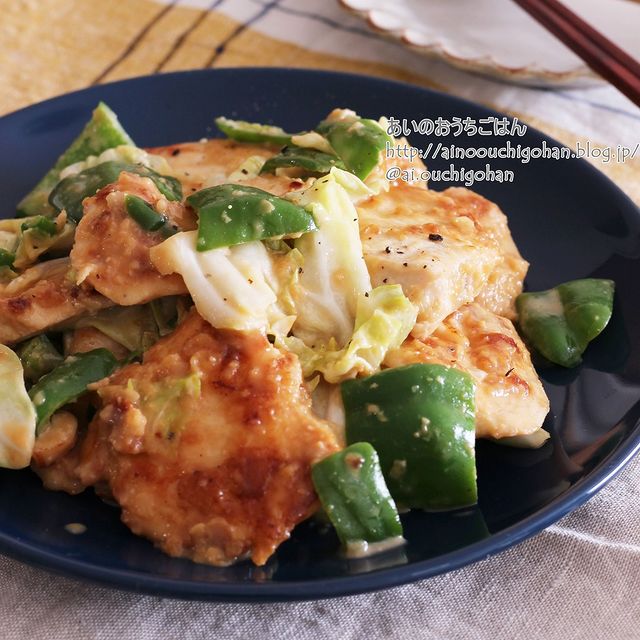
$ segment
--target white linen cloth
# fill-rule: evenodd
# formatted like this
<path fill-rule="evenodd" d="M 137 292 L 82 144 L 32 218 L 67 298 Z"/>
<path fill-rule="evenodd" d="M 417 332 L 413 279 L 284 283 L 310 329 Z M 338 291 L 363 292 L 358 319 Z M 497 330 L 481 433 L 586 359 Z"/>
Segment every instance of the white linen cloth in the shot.
<path fill-rule="evenodd" d="M 116 591 L 49 574 L 0 556 L 0 637 L 4 640 L 204 640 L 216 638 L 247 640 L 317 640 L 326 638 L 346 640 L 406 639 L 417 640 L 637 640 L 640 636 L 640 458 L 636 459 L 587 504 L 536 536 L 496 556 L 445 575 L 375 593 L 311 602 L 266 604 L 185 602 Z"/>

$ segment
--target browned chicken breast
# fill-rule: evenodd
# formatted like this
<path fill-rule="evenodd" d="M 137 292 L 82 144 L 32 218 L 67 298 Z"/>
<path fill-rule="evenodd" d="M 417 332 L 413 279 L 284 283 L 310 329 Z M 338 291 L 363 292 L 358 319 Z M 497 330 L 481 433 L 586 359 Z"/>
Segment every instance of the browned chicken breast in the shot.
<path fill-rule="evenodd" d="M 310 473 L 312 463 L 340 448 L 328 423 L 313 416 L 297 358 L 276 349 L 258 332 L 217 331 L 193 311 L 179 327 L 145 353 L 143 363 L 126 366 L 98 385 L 100 408 L 83 443 L 51 466 L 37 468 L 47 486 L 75 491 L 92 484 L 105 485 L 122 508 L 122 518 L 135 534 L 146 536 L 168 554 L 215 565 L 225 565 L 248 555 L 257 564 L 263 564 L 295 526 L 318 508 Z"/>
<path fill-rule="evenodd" d="M 405 294 L 420 309 L 413 335 L 423 337 L 430 335 L 443 320 L 459 307 L 474 300 L 487 284 L 489 277 L 501 260 L 500 249 L 496 241 L 478 219 L 458 210 L 458 204 L 454 199 L 438 192 L 402 183 L 386 192 L 373 197 L 358 205 L 360 228 L 365 260 L 374 286 L 397 283 L 402 285 Z"/>
<path fill-rule="evenodd" d="M 86 282 L 118 305 L 132 305 L 146 302 L 164 296 L 186 293 L 186 286 L 179 275 L 162 276 L 154 267 L 149 257 L 149 249 L 165 239 L 160 231 L 153 232 L 145 231 L 126 211 L 124 200 L 126 194 L 136 195 L 150 204 L 159 212 L 165 215 L 171 223 L 184 230 L 196 228 L 193 214 L 180 203 L 168 201 L 150 179 L 123 172 L 116 183 L 109 185 L 84 202 L 84 214 L 77 228 L 74 245 L 70 255 L 78 284 Z"/>
<path fill-rule="evenodd" d="M 388 353 L 384 363 L 388 368 L 415 363 L 433 363 L 456 367 L 470 374 L 476 383 L 476 436 L 499 438 L 532 433 L 541 426 L 549 410 L 549 402 L 526 349 L 510 321 L 487 310 L 477 303 L 464 306 L 452 314 L 428 337 L 421 340 L 409 337 L 399 348 Z"/>
<path fill-rule="evenodd" d="M 70 273 L 71 265 L 68 258 L 60 258 L 35 265 L 8 283 L 0 288 L 0 343 L 11 344 L 88 313 L 112 306 L 112 302 L 85 284 L 79 285 L 75 284 Z"/>
<path fill-rule="evenodd" d="M 477 296 L 476 301 L 494 313 L 512 319 L 516 318 L 515 299 L 522 292 L 523 282 L 529 266 L 520 254 L 511 236 L 506 217 L 499 207 L 485 198 L 465 188 L 455 188 L 445 189 L 443 194 L 455 201 L 456 215 L 469 217 L 482 229 L 482 233 L 486 234 L 494 240 L 499 250 L 500 259 L 490 275 L 486 284 Z"/>
<path fill-rule="evenodd" d="M 269 174 L 249 176 L 247 170 L 243 172 L 241 166 L 249 158 L 255 156 L 266 160 L 279 151 L 279 147 L 241 143 L 227 139 L 213 139 L 200 142 L 184 143 L 148 149 L 150 153 L 163 156 L 167 159 L 173 170 L 173 174 L 182 183 L 185 196 L 205 187 L 210 187 L 229 182 L 247 184 L 280 196 L 292 190 L 300 189 L 306 184 L 303 180 Z"/>

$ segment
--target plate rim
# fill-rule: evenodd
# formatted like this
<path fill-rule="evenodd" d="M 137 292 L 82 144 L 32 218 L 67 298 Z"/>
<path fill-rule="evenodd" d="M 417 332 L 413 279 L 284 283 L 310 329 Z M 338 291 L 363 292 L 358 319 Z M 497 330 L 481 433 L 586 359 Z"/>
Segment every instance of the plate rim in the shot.
<path fill-rule="evenodd" d="M 554 71 L 543 67 L 536 63 L 516 67 L 503 64 L 490 54 L 467 56 L 456 53 L 441 40 L 437 38 L 429 42 L 418 42 L 411 37 L 411 27 L 407 25 L 397 26 L 382 24 L 376 17 L 377 8 L 358 7 L 352 0 L 337 0 L 340 7 L 347 12 L 363 20 L 371 30 L 390 40 L 400 43 L 416 53 L 437 60 L 441 60 L 458 69 L 528 86 L 583 87 L 603 87 L 604 80 L 583 63 L 561 71 Z"/>
<path fill-rule="evenodd" d="M 477 542 L 435 557 L 406 564 L 347 576 L 280 582 L 245 582 L 239 583 L 198 581 L 159 576 L 126 569 L 112 569 L 43 550 L 36 544 L 21 541 L 0 530 L 0 553 L 36 567 L 69 577 L 132 592 L 181 599 L 227 602 L 262 602 L 305 601 L 351 595 L 394 587 L 439 575 L 486 559 L 520 543 L 541 531 L 586 502 L 616 475 L 640 451 L 640 419 L 623 440 L 586 475 L 546 505 L 514 524 Z M 171 82 L 173 77 L 264 73 L 296 75 L 314 74 L 320 76 L 372 82 L 391 89 L 397 87 L 429 95 L 435 94 L 446 100 L 479 109 L 493 115 L 506 115 L 479 103 L 425 87 L 370 75 L 291 67 L 223 67 L 138 76 L 68 92 L 8 113 L 0 117 L 0 127 L 4 126 L 7 119 L 23 116 L 84 94 L 143 81 Z M 576 159 L 582 170 L 595 176 L 627 204 L 630 210 L 640 217 L 640 209 L 611 179 L 583 159 Z M 560 146 L 564 145 L 527 124 L 529 131 Z"/>

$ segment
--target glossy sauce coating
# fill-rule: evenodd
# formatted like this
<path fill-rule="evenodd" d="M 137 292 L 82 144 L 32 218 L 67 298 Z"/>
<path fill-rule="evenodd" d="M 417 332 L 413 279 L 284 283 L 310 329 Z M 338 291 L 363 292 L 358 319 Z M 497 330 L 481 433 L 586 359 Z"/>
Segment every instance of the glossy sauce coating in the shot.
<path fill-rule="evenodd" d="M 151 205 L 180 229 L 195 229 L 195 218 L 181 203 L 167 201 L 150 179 L 123 172 L 116 183 L 109 185 L 84 202 L 84 214 L 77 228 L 74 245 L 70 255 L 78 283 L 87 283 L 118 305 L 140 304 L 164 296 L 186 293 L 186 287 L 178 275 L 163 276 L 155 269 L 149 257 L 149 249 L 163 241 L 165 237 L 159 232 L 145 231 L 126 211 L 124 199 L 126 194 L 138 196 Z"/>
<path fill-rule="evenodd" d="M 339 448 L 329 424 L 313 416 L 296 357 L 276 350 L 259 332 L 218 331 L 193 311 L 177 330 L 146 352 L 143 363 L 129 365 L 98 385 L 99 409 L 82 444 L 51 467 L 39 470 L 47 486 L 77 490 L 93 484 L 107 490 L 122 507 L 122 519 L 135 533 L 147 537 L 169 554 L 221 566 L 249 555 L 256 564 L 263 564 L 298 522 L 310 516 L 318 507 L 309 472 L 313 463 Z"/>

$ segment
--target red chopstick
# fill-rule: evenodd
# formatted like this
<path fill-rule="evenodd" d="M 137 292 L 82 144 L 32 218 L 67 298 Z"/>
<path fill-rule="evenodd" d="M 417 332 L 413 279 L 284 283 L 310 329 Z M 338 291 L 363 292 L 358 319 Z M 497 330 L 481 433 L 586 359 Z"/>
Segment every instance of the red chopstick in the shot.
<path fill-rule="evenodd" d="M 588 66 L 617 88 L 638 106 L 640 106 L 640 63 L 633 58 L 557 0 L 515 0 L 515 2 L 552 33 L 583 60 Z"/>

